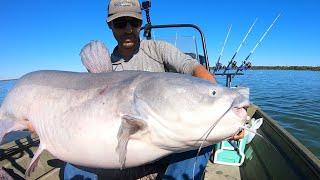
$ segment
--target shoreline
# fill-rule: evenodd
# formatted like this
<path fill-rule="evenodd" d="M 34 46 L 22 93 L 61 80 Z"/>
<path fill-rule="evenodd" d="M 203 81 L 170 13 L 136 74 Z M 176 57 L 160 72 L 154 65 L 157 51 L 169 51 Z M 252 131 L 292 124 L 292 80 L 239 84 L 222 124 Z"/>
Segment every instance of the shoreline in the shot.
<path fill-rule="evenodd" d="M 19 78 L 12 78 L 8 79 L 0 79 L 0 81 L 8 81 L 17 80 Z"/>
<path fill-rule="evenodd" d="M 320 71 L 320 66 L 253 66 L 248 70 L 289 70 L 306 71 Z M 0 79 L 0 81 L 7 81 L 16 80 L 19 78 L 12 78 L 8 79 Z M 210 67 L 210 69 L 214 69 L 214 67 Z"/>
<path fill-rule="evenodd" d="M 320 66 L 254 66 L 250 69 L 255 70 L 301 70 L 316 71 L 320 71 Z"/>
<path fill-rule="evenodd" d="M 320 71 L 320 66 L 253 66 L 248 70 L 289 70 L 306 71 Z M 214 69 L 216 67 L 210 67 L 210 69 Z"/>

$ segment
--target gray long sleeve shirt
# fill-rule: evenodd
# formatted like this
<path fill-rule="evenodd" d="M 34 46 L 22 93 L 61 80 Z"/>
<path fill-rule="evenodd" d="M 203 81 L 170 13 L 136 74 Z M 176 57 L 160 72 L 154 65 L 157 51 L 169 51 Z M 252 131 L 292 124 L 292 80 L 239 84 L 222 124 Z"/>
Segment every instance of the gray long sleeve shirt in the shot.
<path fill-rule="evenodd" d="M 118 51 L 116 47 L 111 55 L 111 59 L 113 66 L 113 71 L 131 70 L 135 70 L 157 72 L 175 72 L 187 74 L 192 74 L 193 70 L 195 66 L 199 65 L 198 61 L 183 53 L 178 49 L 174 46 L 168 43 L 163 41 L 147 40 L 142 40 L 139 47 L 131 59 L 127 61 L 122 58 Z"/>

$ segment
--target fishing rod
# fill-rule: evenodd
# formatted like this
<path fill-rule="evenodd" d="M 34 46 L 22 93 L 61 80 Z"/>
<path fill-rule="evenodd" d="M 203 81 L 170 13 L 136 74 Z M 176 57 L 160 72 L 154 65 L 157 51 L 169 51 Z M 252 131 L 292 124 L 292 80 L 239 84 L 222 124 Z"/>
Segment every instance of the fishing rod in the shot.
<path fill-rule="evenodd" d="M 264 33 L 260 39 L 254 47 L 250 52 L 249 54 L 242 63 L 240 67 L 238 67 L 235 73 L 235 74 L 240 71 L 242 71 L 251 67 L 251 63 L 249 62 L 247 62 L 250 57 L 263 40 L 267 34 L 276 22 L 280 16 L 281 14 L 279 13 L 277 17 L 276 17 L 272 23 Z M 234 74 L 233 77 L 235 76 Z"/>
<path fill-rule="evenodd" d="M 228 69 L 229 70 L 230 65 L 233 67 L 231 68 L 235 68 L 236 66 L 236 61 L 234 61 L 235 58 L 242 46 L 250 33 L 258 19 L 257 17 L 249 29 L 247 33 L 239 46 L 237 50 L 229 62 L 223 73 L 224 75 Z"/>
<path fill-rule="evenodd" d="M 231 33 L 232 25 L 233 24 L 231 24 L 228 31 L 227 35 L 224 41 L 224 43 L 222 47 L 221 51 L 217 60 L 216 66 L 214 70 L 214 72 L 215 72 L 221 69 L 222 67 L 222 63 L 221 65 L 220 60 L 222 56 L 226 43 L 229 37 L 230 31 Z"/>

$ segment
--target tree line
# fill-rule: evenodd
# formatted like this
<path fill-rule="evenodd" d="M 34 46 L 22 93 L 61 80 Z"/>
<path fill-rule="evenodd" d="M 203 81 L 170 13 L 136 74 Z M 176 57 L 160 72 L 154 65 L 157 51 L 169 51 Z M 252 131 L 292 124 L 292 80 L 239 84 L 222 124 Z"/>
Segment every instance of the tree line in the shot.
<path fill-rule="evenodd" d="M 303 70 L 316 71 L 320 71 L 320 66 L 254 66 L 250 69 L 257 70 Z"/>

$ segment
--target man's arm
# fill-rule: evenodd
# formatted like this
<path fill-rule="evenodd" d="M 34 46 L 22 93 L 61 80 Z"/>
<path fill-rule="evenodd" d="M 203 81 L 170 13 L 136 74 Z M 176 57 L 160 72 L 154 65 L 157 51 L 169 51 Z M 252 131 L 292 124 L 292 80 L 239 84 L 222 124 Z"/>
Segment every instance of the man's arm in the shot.
<path fill-rule="evenodd" d="M 182 52 L 176 47 L 169 43 L 162 41 L 154 41 L 157 45 L 155 49 L 158 51 L 165 64 L 167 64 L 174 68 L 177 72 L 187 74 L 191 74 L 196 77 L 211 81 L 212 83 L 216 83 L 216 81 L 214 77 L 211 73 L 206 70 L 206 68 L 201 65 L 197 60 L 192 58 L 192 57 Z"/>
<path fill-rule="evenodd" d="M 208 80 L 215 84 L 216 84 L 216 79 L 215 81 L 214 75 L 207 71 L 208 70 L 201 65 L 198 65 L 194 67 L 192 75 L 196 77 L 202 78 L 203 79 Z"/>

